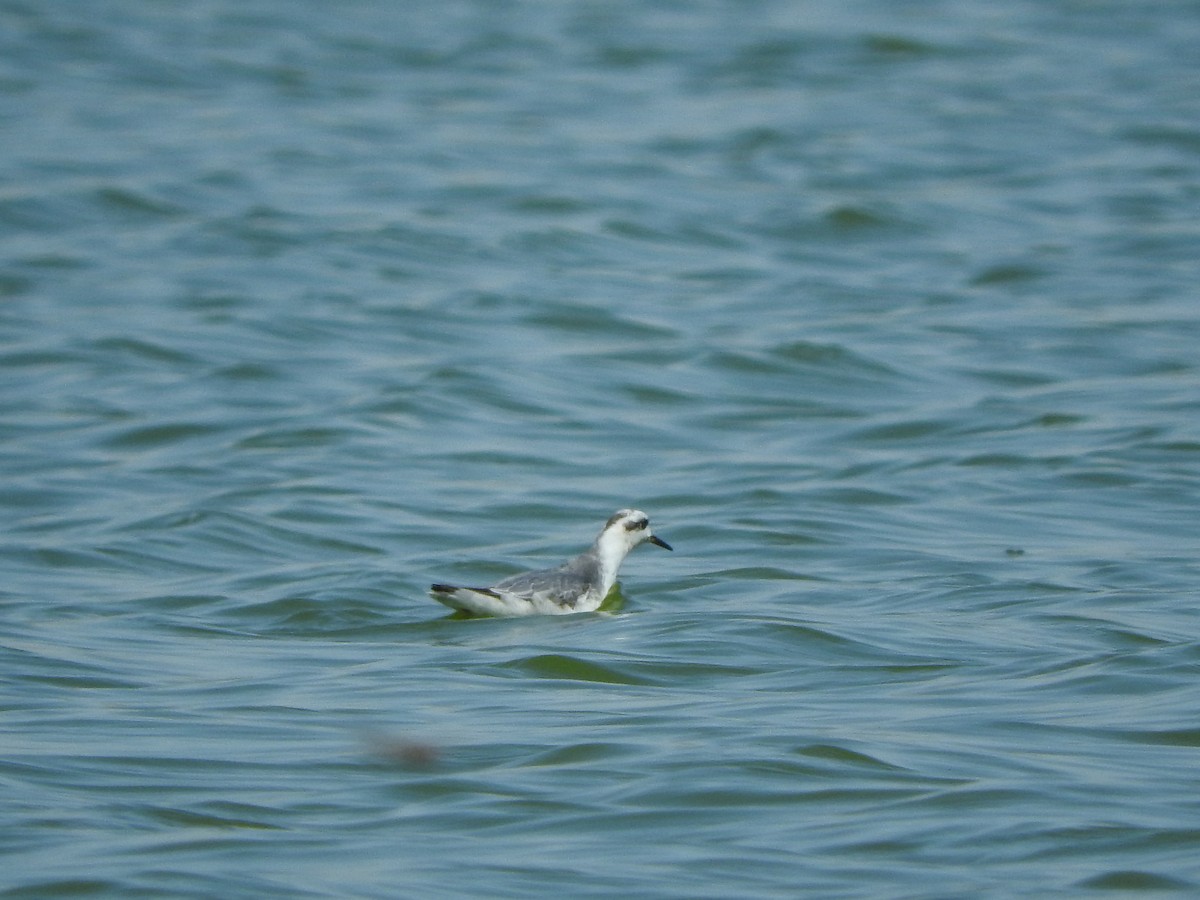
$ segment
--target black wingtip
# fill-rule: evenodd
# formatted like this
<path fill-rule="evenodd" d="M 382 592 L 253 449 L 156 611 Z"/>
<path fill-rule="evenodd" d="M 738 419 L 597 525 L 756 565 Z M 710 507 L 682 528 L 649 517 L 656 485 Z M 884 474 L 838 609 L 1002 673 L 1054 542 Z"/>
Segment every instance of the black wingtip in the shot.
<path fill-rule="evenodd" d="M 431 593 L 452 594 L 459 590 L 469 590 L 495 598 L 500 600 L 500 595 L 489 588 L 481 587 L 473 587 L 463 588 L 459 586 L 435 583 L 430 586 Z"/>

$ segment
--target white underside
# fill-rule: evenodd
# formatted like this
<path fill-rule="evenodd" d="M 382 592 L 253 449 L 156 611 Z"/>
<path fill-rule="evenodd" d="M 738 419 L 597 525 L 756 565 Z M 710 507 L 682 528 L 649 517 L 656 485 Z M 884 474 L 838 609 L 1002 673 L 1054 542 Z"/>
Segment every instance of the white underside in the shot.
<path fill-rule="evenodd" d="M 563 604 L 545 595 L 534 595 L 531 599 L 495 590 L 497 596 L 468 588 L 458 588 L 451 592 L 433 592 L 432 596 L 446 606 L 477 615 L 495 617 L 517 617 L 531 615 L 558 615 L 596 611 L 604 598 L 593 593 L 586 594 L 577 600 L 573 606 Z"/>

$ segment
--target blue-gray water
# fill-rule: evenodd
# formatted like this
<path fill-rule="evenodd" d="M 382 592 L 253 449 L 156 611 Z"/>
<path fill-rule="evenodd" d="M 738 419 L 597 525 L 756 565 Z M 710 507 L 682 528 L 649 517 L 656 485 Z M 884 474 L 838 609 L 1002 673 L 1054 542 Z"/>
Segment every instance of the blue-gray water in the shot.
<path fill-rule="evenodd" d="M 885 2 L 196 2 L 2 0 L 0 21 L 0 895 L 16 897 L 994 897 L 1200 891 L 1200 15 L 1194 2 Z M 425 595 L 431 580 L 486 580 L 577 553 L 622 505 L 643 507 L 676 553 L 643 547 L 624 566 L 624 605 L 613 615 L 460 622 Z"/>

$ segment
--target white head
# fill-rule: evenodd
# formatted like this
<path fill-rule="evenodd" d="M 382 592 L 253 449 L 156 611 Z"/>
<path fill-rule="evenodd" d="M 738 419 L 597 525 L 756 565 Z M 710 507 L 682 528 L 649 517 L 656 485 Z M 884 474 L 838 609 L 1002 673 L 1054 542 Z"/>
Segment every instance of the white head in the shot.
<path fill-rule="evenodd" d="M 674 548 L 652 533 L 647 515 L 638 509 L 620 509 L 608 519 L 596 543 L 618 548 L 621 557 L 640 544 L 648 541 L 670 551 Z"/>

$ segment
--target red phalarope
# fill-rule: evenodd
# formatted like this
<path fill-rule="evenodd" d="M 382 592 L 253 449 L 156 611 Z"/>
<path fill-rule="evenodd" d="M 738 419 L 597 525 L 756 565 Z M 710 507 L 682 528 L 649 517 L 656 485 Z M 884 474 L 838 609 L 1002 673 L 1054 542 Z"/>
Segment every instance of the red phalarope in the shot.
<path fill-rule="evenodd" d="M 643 542 L 649 542 L 669 550 L 673 548 L 652 533 L 647 515 L 637 509 L 621 509 L 611 516 L 591 547 L 580 555 L 557 567 L 517 574 L 487 587 L 466 587 L 434 583 L 431 588 L 433 598 L 449 607 L 478 615 L 502 617 L 512 617 L 539 614 L 566 614 L 597 610 L 615 583 L 619 567 L 628 553 Z"/>

